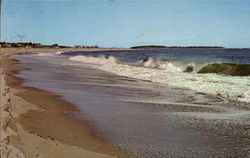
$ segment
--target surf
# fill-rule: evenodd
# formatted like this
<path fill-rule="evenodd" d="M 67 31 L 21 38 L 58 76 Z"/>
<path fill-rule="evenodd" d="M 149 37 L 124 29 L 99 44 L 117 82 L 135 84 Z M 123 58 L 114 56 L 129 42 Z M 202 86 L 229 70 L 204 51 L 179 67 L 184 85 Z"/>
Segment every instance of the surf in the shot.
<path fill-rule="evenodd" d="M 173 72 L 184 72 L 203 73 L 211 73 L 228 75 L 235 76 L 249 76 L 250 74 L 250 65 L 246 64 L 242 64 L 224 63 L 207 63 L 191 62 L 191 63 L 179 61 L 173 61 L 156 59 L 151 57 L 150 57 L 140 61 L 142 64 L 142 66 L 152 68 L 160 69 Z"/>
<path fill-rule="evenodd" d="M 130 77 L 168 85 L 171 86 L 181 88 L 185 88 L 199 92 L 225 97 L 234 100 L 246 102 L 250 102 L 250 88 L 249 65 L 244 65 L 219 63 L 201 63 L 191 62 L 191 63 L 179 61 L 170 61 L 162 60 L 151 58 L 132 63 L 127 62 L 123 62 L 119 60 L 113 56 L 105 56 L 105 55 L 96 57 L 90 56 L 79 55 L 67 57 L 71 61 L 78 62 L 78 64 L 85 64 L 84 66 L 95 68 L 122 76 Z M 242 71 L 238 72 L 239 69 L 242 69 Z"/>

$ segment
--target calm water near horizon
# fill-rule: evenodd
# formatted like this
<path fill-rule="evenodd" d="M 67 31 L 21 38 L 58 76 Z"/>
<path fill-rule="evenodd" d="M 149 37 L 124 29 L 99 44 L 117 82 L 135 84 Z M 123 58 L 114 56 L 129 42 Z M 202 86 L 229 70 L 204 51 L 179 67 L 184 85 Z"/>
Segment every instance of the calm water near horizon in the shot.
<path fill-rule="evenodd" d="M 17 76 L 24 79 L 23 85 L 37 88 L 61 95 L 61 98 L 77 106 L 83 112 L 75 113 L 67 112 L 68 114 L 86 121 L 92 125 L 97 135 L 118 147 L 133 157 L 140 158 L 191 157 L 248 157 L 250 153 L 250 80 L 248 73 L 250 62 L 250 50 L 204 49 L 162 49 L 160 50 L 110 51 L 66 52 L 36 53 L 29 55 L 15 56 L 14 58 L 20 60 L 20 66 L 32 68 L 31 70 L 21 71 Z M 200 73 L 206 66 L 209 70 L 205 73 Z M 215 63 L 220 65 L 210 65 Z"/>

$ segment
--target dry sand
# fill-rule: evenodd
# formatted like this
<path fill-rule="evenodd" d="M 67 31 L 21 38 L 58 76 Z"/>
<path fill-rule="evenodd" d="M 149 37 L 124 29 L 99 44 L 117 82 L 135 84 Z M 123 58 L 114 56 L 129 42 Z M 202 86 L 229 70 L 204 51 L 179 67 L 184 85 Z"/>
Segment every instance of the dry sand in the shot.
<path fill-rule="evenodd" d="M 119 157 L 128 157 L 117 148 L 109 144 L 103 140 L 95 136 L 90 126 L 86 123 L 80 120 L 78 120 L 66 114 L 67 111 L 78 111 L 78 109 L 72 105 L 59 99 L 59 97 L 37 89 L 19 86 L 22 80 L 12 76 L 14 74 L 18 71 L 26 69 L 14 65 L 19 62 L 9 58 L 12 54 L 19 54 L 37 51 L 80 50 L 87 50 L 85 49 L 76 49 L 72 48 L 68 49 L 18 49 L 14 48 L 4 49 L 2 47 L 1 52 L 1 112 L 1 142 L 0 146 L 1 154 L 1 158 L 37 158 L 35 157 L 44 158 L 98 158 Z"/>

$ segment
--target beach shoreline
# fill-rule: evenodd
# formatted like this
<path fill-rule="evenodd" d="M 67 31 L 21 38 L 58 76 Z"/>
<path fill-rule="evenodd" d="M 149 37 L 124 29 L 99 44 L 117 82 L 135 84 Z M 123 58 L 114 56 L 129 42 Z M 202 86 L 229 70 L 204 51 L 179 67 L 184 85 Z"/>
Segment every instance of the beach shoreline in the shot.
<path fill-rule="evenodd" d="M 21 49 L 13 48 L 5 49 L 1 48 L 1 130 L 5 132 L 1 132 L 1 157 L 51 157 L 55 158 L 72 157 L 79 157 L 90 158 L 94 157 L 98 158 L 105 157 L 127 157 L 121 150 L 109 144 L 100 138 L 96 137 L 88 124 L 65 113 L 68 111 L 80 112 L 77 108 L 66 102 L 60 99 L 60 97 L 41 90 L 21 86 L 22 79 L 12 76 L 15 74 L 25 69 L 16 65 L 17 61 L 9 57 L 13 55 L 33 52 L 38 51 L 66 51 L 85 50 L 89 51 L 93 49 L 77 49 L 73 48 L 67 49 Z"/>
<path fill-rule="evenodd" d="M 91 49 L 77 49 L 72 50 L 66 49 L 23 49 L 23 52 L 35 52 L 30 55 L 26 54 L 15 56 L 10 55 L 21 54 L 22 50 L 13 50 L 4 54 L 2 60 L 3 76 L 7 82 L 2 89 L 5 102 L 3 109 L 8 112 L 4 124 L 9 130 L 3 142 L 9 147 L 8 153 L 9 157 L 70 157 L 126 157 L 122 151 L 134 157 L 217 157 L 243 157 L 248 156 L 248 139 L 247 130 L 249 126 L 249 104 L 218 95 L 213 95 L 176 87 L 134 78 L 134 76 L 114 73 L 98 68 L 110 68 L 125 72 L 119 65 L 108 66 L 107 58 L 88 58 L 79 63 L 69 60 L 75 57 L 85 59 Z M 94 49 L 93 55 L 104 53 L 105 57 L 111 55 L 100 49 L 100 53 Z M 150 71 L 140 71 L 144 74 L 154 74 L 155 68 Z M 193 78 L 194 74 L 186 74 Z M 135 71 L 127 71 L 131 74 Z M 182 76 L 178 72 L 176 76 Z M 98 65 L 103 62 L 102 66 Z"/>

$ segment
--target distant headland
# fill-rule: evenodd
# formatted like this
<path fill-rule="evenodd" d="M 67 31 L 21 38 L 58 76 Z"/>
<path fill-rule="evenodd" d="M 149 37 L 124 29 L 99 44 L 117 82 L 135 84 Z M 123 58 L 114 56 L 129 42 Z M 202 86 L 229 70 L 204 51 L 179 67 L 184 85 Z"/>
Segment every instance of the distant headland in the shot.
<path fill-rule="evenodd" d="M 216 46 L 169 46 L 155 45 L 147 45 L 143 46 L 135 46 L 130 48 L 133 49 L 151 49 L 166 48 L 214 48 L 223 49 L 226 47 Z"/>

